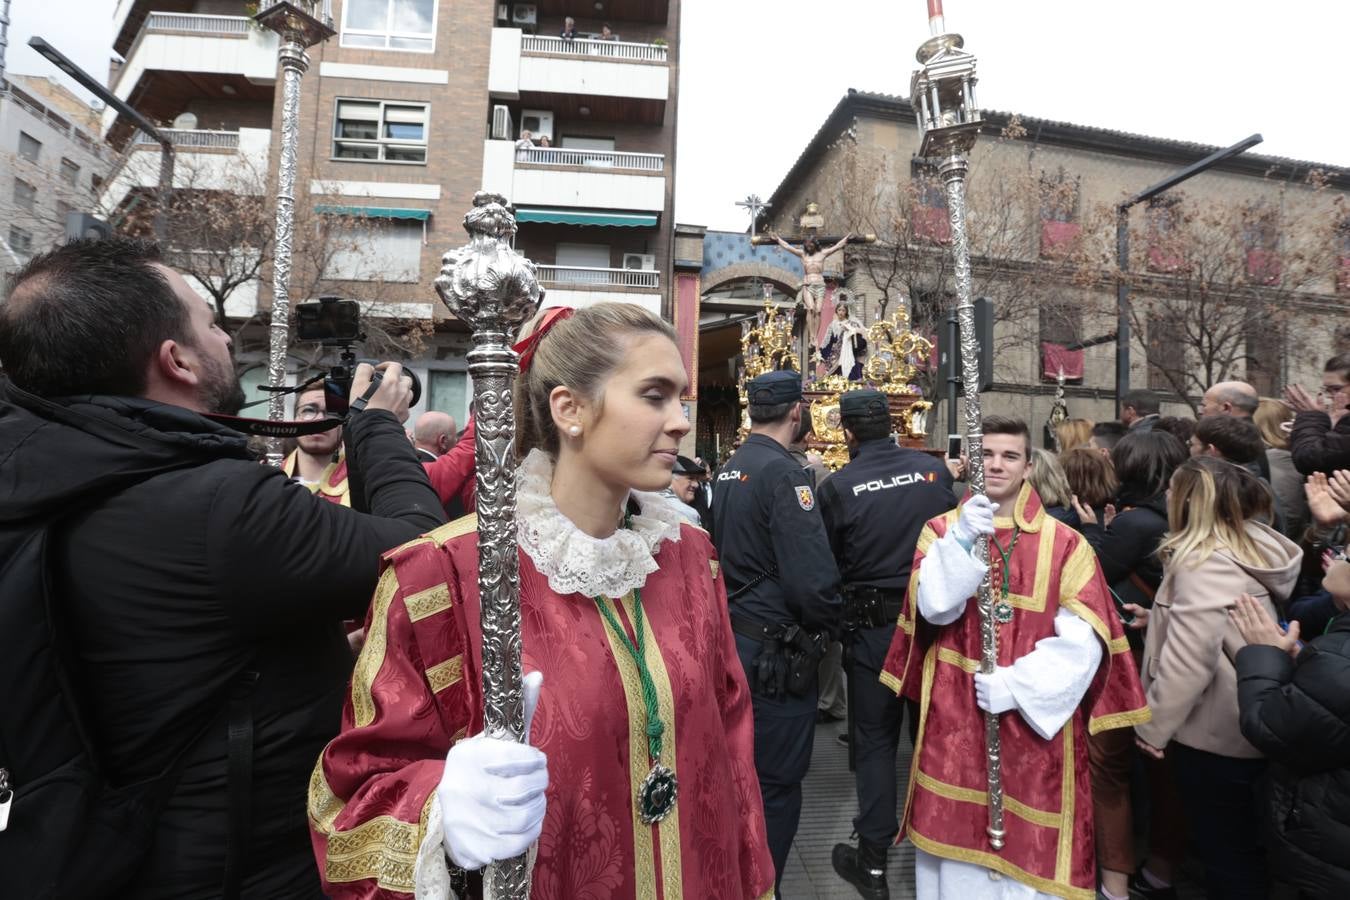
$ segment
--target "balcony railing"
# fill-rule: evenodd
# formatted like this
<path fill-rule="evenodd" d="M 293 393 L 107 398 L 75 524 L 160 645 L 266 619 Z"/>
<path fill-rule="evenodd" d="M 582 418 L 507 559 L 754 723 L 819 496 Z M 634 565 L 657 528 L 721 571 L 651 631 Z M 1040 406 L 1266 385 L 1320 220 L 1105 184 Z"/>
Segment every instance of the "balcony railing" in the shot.
<path fill-rule="evenodd" d="M 536 147 L 516 150 L 516 161 L 529 164 L 629 169 L 647 172 L 664 172 L 664 155 L 660 154 Z"/>
<path fill-rule="evenodd" d="M 523 35 L 521 49 L 523 53 L 565 54 L 619 60 L 667 62 L 667 49 L 666 45 L 582 39 L 565 39 L 553 36 Z"/>
<path fill-rule="evenodd" d="M 246 36 L 248 30 L 250 19 L 246 17 L 163 12 L 150 12 L 143 28 L 143 32 L 169 32 L 198 34 L 219 36 L 230 35 Z"/>
<path fill-rule="evenodd" d="M 642 270 L 598 268 L 547 265 L 537 265 L 537 277 L 541 282 L 561 287 L 583 287 L 587 288 L 606 287 L 643 288 L 655 289 L 659 287 L 659 272 L 650 270 Z"/>
<path fill-rule="evenodd" d="M 160 133 L 168 138 L 175 147 L 224 149 L 237 150 L 239 146 L 239 131 L 229 131 L 186 129 L 160 129 Z M 134 138 L 134 144 L 158 147 L 158 142 L 143 132 L 137 131 Z"/>

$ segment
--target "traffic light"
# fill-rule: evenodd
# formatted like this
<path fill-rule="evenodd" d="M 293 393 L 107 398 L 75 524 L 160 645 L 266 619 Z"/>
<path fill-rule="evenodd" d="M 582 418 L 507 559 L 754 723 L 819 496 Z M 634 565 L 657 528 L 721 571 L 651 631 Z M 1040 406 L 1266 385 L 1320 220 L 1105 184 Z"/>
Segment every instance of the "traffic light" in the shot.
<path fill-rule="evenodd" d="M 981 392 L 989 390 L 993 382 L 993 301 L 986 297 L 979 297 L 974 302 L 975 330 L 979 347 L 979 388 Z M 958 325 L 955 313 L 947 318 L 945 331 L 939 341 L 939 374 L 942 385 L 950 385 L 955 379 L 955 392 L 957 396 L 964 396 L 964 385 L 962 381 L 962 364 L 959 346 Z"/>
<path fill-rule="evenodd" d="M 96 217 L 89 213 L 72 211 L 67 213 L 65 225 L 66 240 L 82 238 L 107 239 L 113 236 L 112 228 L 107 222 Z"/>

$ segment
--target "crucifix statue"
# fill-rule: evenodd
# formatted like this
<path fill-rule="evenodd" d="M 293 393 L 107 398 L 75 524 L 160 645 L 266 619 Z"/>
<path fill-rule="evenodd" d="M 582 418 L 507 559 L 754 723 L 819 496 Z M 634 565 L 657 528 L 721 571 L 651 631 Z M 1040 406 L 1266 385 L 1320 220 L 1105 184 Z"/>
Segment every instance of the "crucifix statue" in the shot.
<path fill-rule="evenodd" d="M 875 235 L 858 235 L 851 231 L 841 237 L 820 235 L 824 218 L 815 202 L 809 202 L 799 221 L 800 235 L 784 239 L 771 230 L 762 235 L 752 236 L 751 242 L 755 245 L 774 243 L 801 259 L 804 275 L 798 294 L 798 303 L 805 309 L 805 330 L 801 356 L 808 366 L 817 361 L 816 341 L 820 331 L 822 311 L 826 292 L 824 274 L 826 260 L 849 243 L 872 243 L 876 241 Z"/>

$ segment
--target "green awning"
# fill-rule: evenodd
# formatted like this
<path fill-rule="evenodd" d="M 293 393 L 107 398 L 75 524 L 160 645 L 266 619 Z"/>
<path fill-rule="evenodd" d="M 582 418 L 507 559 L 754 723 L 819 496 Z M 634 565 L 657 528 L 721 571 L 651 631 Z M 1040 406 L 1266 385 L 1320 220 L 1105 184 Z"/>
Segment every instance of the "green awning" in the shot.
<path fill-rule="evenodd" d="M 315 207 L 318 214 L 327 215 L 356 216 L 376 218 L 404 219 L 426 221 L 430 218 L 431 211 L 421 209 L 350 206 L 320 205 Z"/>
<path fill-rule="evenodd" d="M 516 219 L 518 223 L 537 223 L 590 226 L 631 227 L 655 227 L 658 218 L 656 214 L 605 212 L 563 209 L 541 208 L 517 208 Z"/>

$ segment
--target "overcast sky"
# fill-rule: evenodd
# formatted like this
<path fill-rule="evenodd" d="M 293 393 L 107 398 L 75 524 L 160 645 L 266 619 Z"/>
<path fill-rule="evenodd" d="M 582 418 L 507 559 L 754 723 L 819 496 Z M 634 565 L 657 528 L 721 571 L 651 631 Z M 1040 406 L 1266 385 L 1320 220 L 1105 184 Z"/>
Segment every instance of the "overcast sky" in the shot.
<path fill-rule="evenodd" d="M 1226 146 L 1256 131 L 1266 138 L 1255 152 L 1350 167 L 1350 123 L 1346 120 L 1345 36 L 1350 33 L 1350 1 L 1262 2 L 1243 0 L 946 0 L 947 29 L 959 32 L 978 59 L 979 101 L 986 108 L 1155 136 Z M 682 59 L 678 137 L 676 220 L 721 229 L 744 229 L 748 218 L 734 203 L 753 191 L 767 198 L 847 89 L 906 95 L 916 48 L 928 35 L 924 0 L 683 0 Z M 93 74 L 106 76 L 114 0 L 13 0 L 8 67 L 15 72 L 52 75 L 56 69 L 25 45 L 31 35 L 40 34 Z"/>

